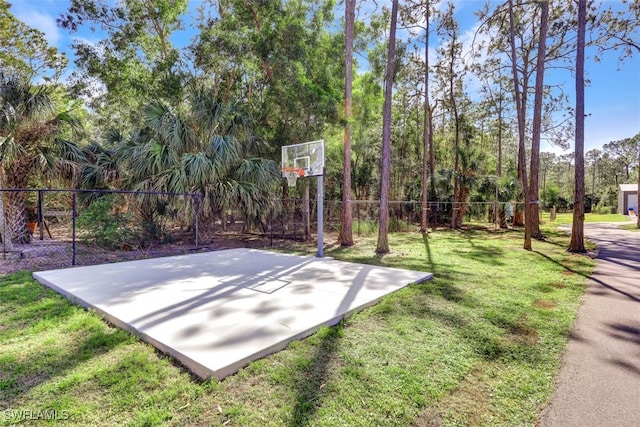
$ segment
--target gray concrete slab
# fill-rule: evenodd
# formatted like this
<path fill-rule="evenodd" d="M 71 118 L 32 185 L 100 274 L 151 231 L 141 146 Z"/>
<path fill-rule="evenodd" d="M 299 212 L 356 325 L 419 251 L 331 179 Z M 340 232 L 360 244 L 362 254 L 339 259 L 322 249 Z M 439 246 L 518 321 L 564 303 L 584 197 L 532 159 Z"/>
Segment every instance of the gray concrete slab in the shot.
<path fill-rule="evenodd" d="M 221 251 L 33 273 L 35 279 L 65 296 L 74 303 L 94 309 L 115 325 L 131 331 L 161 350 L 173 356 L 202 378 L 216 377 L 222 378 L 235 372 L 252 361 L 284 348 L 291 341 L 307 336 L 323 325 L 333 325 L 354 312 L 376 303 L 380 298 L 409 284 L 431 279 L 430 273 L 343 262 L 327 258 L 306 257 L 251 249 L 233 249 Z"/>

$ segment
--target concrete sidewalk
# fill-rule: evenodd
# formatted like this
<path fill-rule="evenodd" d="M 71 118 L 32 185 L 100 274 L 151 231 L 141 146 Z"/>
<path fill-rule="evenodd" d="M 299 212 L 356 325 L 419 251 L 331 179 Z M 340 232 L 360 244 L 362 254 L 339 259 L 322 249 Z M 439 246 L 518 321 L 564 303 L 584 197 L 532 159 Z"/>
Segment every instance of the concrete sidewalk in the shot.
<path fill-rule="evenodd" d="M 598 245 L 596 267 L 590 280 L 574 327 L 554 393 L 550 403 L 541 416 L 540 425 L 569 427 L 574 426 L 614 426 L 619 427 L 640 425 L 640 232 L 622 231 L 617 224 L 585 224 L 585 236 Z"/>

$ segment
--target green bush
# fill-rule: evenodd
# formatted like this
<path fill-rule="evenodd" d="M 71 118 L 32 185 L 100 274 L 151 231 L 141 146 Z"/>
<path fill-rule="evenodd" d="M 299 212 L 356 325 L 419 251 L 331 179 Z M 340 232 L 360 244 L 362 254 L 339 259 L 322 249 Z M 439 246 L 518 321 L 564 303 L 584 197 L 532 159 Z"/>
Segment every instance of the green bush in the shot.
<path fill-rule="evenodd" d="M 601 202 L 596 205 L 592 210 L 592 212 L 593 212 L 600 215 L 607 215 L 612 213 L 613 211 L 611 206 L 607 206 L 606 204 Z"/>
<path fill-rule="evenodd" d="M 354 220 L 352 223 L 352 231 L 358 235 L 371 236 L 377 234 L 378 228 L 377 221 L 369 220 Z"/>
<path fill-rule="evenodd" d="M 406 220 L 400 219 L 396 217 L 391 217 L 390 216 L 389 221 L 388 231 L 393 233 L 394 232 L 405 232 L 409 230 L 410 229 L 410 225 L 409 224 Z"/>
<path fill-rule="evenodd" d="M 137 222 L 135 217 L 130 213 L 117 208 L 124 205 L 123 198 L 116 195 L 106 195 L 92 202 L 79 216 L 77 222 L 77 226 L 82 233 L 84 242 L 108 249 L 120 249 L 124 247 L 136 247 L 141 230 L 135 225 Z"/>

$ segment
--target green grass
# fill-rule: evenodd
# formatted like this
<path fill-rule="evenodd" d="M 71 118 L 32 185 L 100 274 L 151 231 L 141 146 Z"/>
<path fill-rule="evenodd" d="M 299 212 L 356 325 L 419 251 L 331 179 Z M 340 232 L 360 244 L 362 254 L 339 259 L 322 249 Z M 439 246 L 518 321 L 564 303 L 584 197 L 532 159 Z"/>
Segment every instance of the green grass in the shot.
<path fill-rule="evenodd" d="M 345 260 L 429 271 L 435 274 L 433 281 L 409 286 L 332 328 L 325 328 L 303 341 L 290 343 L 287 349 L 253 363 L 223 381 L 199 381 L 171 360 L 127 333 L 105 323 L 97 315 L 69 304 L 64 298 L 34 282 L 26 272 L 0 277 L 0 401 L 0 425 L 19 421 L 6 415 L 22 410 L 55 410 L 67 416 L 66 425 L 150 425 L 327 426 L 533 425 L 551 394 L 560 362 L 593 261 L 587 257 L 567 253 L 568 236 L 546 229 L 547 242 L 534 242 L 534 252 L 523 251 L 520 232 L 449 231 L 433 233 L 426 237 L 416 233 L 390 235 L 392 253 L 383 257 L 373 255 L 375 238 L 361 239 L 354 248 L 329 248 L 326 255 Z"/>
<path fill-rule="evenodd" d="M 638 226 L 636 222 L 633 223 L 621 225 L 620 226 L 619 228 L 626 230 L 637 232 L 640 232 L 640 228 L 638 228 Z"/>
<path fill-rule="evenodd" d="M 616 214 L 607 214 L 585 213 L 585 223 L 608 222 L 625 222 L 629 221 L 629 217 L 624 215 Z M 555 224 L 571 224 L 573 221 L 573 212 L 568 212 L 566 213 L 557 213 L 556 217 Z M 550 215 L 547 211 L 542 214 L 542 221 L 546 223 L 550 223 Z"/>

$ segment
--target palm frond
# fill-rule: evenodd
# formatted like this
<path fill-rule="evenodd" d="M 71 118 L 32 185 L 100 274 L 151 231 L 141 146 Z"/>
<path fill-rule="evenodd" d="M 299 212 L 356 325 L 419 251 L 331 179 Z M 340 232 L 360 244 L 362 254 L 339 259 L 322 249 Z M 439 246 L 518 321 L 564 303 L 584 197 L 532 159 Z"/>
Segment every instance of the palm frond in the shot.
<path fill-rule="evenodd" d="M 206 185 L 207 183 L 215 181 L 218 177 L 215 168 L 210 159 L 205 153 L 187 153 L 182 156 L 181 163 L 182 169 L 185 173 L 186 181 L 190 187 L 200 188 Z"/>
<path fill-rule="evenodd" d="M 173 147 L 177 151 L 191 151 L 197 144 L 197 137 L 188 124 L 178 115 L 161 103 L 152 103 L 145 108 L 145 117 L 147 126 L 152 130 L 157 138 L 162 142 Z"/>
<path fill-rule="evenodd" d="M 19 144 L 17 144 L 15 138 L 12 136 L 9 136 L 0 138 L 0 162 L 4 165 L 12 163 L 24 154 L 24 148 Z"/>
<path fill-rule="evenodd" d="M 242 181 L 253 182 L 263 187 L 271 187 L 280 181 L 280 176 L 278 168 L 275 162 L 271 160 L 260 158 L 249 158 L 242 160 L 236 170 L 235 176 Z"/>
<path fill-rule="evenodd" d="M 238 141 L 232 136 L 215 135 L 212 139 L 209 146 L 208 153 L 214 160 L 214 161 L 226 164 L 237 162 L 240 158 L 239 147 Z"/>

